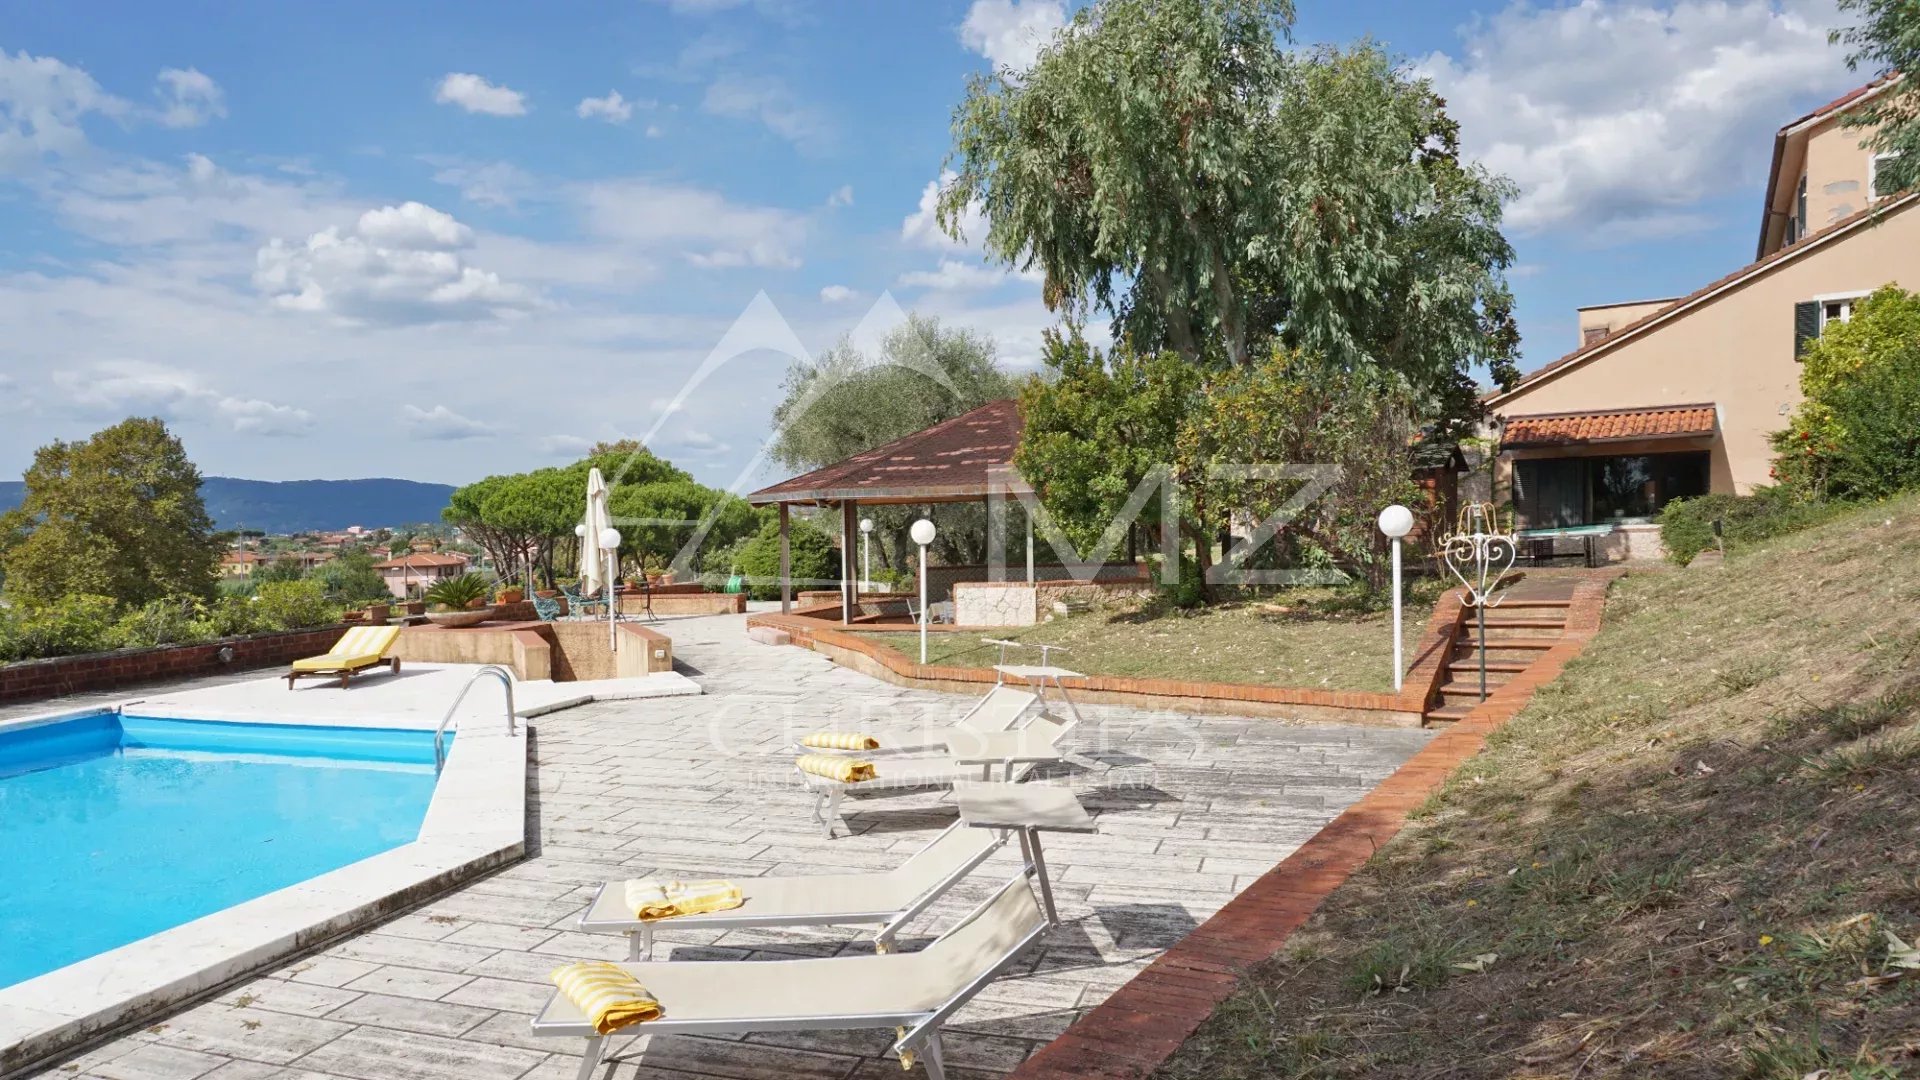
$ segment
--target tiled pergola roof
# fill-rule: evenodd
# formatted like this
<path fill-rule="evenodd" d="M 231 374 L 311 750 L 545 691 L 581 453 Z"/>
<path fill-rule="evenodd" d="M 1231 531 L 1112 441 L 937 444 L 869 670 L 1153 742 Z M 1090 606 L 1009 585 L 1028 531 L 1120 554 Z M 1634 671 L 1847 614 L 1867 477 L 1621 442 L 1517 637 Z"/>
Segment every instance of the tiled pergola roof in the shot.
<path fill-rule="evenodd" d="M 1017 401 L 1007 399 L 991 402 L 962 415 L 872 449 L 752 493 L 745 498 L 753 505 L 792 503 L 924 503 L 978 501 L 987 498 L 990 487 L 1005 495 L 1029 490 L 1010 469 L 1023 427 Z"/>
<path fill-rule="evenodd" d="M 1710 403 L 1551 414 L 1538 414 L 1506 417 L 1500 445 L 1509 448 L 1712 435 L 1716 423 L 1716 407 Z"/>

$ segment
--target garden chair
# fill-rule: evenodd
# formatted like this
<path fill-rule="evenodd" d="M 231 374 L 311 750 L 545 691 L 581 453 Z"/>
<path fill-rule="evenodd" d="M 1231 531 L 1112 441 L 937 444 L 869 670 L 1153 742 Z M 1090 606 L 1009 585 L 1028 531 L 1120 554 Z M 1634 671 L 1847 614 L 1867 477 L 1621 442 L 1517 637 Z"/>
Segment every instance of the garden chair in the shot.
<path fill-rule="evenodd" d="M 299 678 L 320 676 L 339 677 L 341 688 L 346 688 L 353 676 L 376 666 L 388 666 L 395 675 L 400 671 L 400 659 L 386 655 L 397 641 L 402 627 L 395 625 L 353 627 L 348 629 L 326 654 L 293 661 L 286 676 L 290 691 Z"/>
<path fill-rule="evenodd" d="M 583 595 L 579 586 L 568 587 L 563 586 L 561 591 L 566 599 L 570 615 L 583 616 L 596 608 L 603 615 L 607 609 L 607 599 L 602 595 Z"/>
<path fill-rule="evenodd" d="M 1023 871 L 929 946 L 917 952 L 785 960 L 670 961 L 618 966 L 636 978 L 659 1004 L 659 1017 L 603 1034 L 574 1002 L 558 991 L 530 1025 L 533 1035 L 586 1039 L 578 1080 L 590 1080 L 601 1066 L 609 1038 L 619 1034 L 736 1036 L 754 1032 L 895 1029 L 894 1049 L 906 1064 L 919 1059 L 931 1080 L 946 1080 L 940 1031 L 963 1006 L 1017 960 L 1050 926 Z M 756 1044 L 730 1041 L 729 1045 L 749 1052 Z"/>

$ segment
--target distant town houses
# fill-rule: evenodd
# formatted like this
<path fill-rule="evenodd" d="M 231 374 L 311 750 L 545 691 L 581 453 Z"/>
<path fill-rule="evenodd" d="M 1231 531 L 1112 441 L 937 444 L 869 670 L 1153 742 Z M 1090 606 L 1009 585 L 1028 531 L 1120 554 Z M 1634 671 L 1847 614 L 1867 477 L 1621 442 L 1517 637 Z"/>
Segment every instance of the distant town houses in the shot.
<path fill-rule="evenodd" d="M 402 556 L 376 563 L 373 568 L 382 576 L 394 598 L 404 598 L 421 593 L 439 580 L 459 576 L 469 569 L 471 559 L 463 553 L 435 551 L 428 545 L 416 545 L 415 549 Z"/>

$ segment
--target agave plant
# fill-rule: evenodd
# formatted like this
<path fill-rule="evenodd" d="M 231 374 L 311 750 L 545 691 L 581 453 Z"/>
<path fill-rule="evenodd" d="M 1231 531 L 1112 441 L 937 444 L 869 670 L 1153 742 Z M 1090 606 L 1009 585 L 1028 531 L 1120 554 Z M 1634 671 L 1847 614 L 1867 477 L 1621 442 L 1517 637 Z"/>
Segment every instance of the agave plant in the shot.
<path fill-rule="evenodd" d="M 483 600 L 489 595 L 491 586 L 486 577 L 478 572 L 470 572 L 439 580 L 426 590 L 423 597 L 425 601 L 439 608 L 454 611 L 467 610 L 474 602 Z"/>

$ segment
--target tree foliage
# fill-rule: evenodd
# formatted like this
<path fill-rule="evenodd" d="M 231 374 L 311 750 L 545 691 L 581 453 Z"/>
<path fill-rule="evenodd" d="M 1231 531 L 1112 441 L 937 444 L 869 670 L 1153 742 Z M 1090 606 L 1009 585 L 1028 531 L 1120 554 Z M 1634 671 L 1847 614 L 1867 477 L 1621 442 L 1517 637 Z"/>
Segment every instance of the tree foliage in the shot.
<path fill-rule="evenodd" d="M 975 76 L 954 120 L 953 179 L 940 194 L 941 221 L 952 232 L 978 207 L 989 224 L 983 243 L 994 258 L 1045 274 L 1045 299 L 1077 320 L 1098 309 L 1114 317 L 1115 337 L 1143 354 L 1169 348 L 1192 363 L 1255 364 L 1270 353 L 1269 340 L 1304 349 L 1343 369 L 1377 365 L 1399 373 L 1437 409 L 1467 414 L 1475 408 L 1465 372 L 1478 361 L 1503 385 L 1516 378 L 1517 339 L 1504 272 L 1513 255 L 1498 226 L 1508 183 L 1460 160 L 1456 125 L 1431 87 L 1371 44 L 1293 54 L 1282 48 L 1293 10 L 1286 0 L 1102 0 L 1083 9 L 1028 71 Z"/>
<path fill-rule="evenodd" d="M 840 579 L 839 561 L 832 537 L 814 520 L 794 516 L 789 523 L 789 555 L 792 579 L 798 589 L 835 587 Z M 741 546 L 732 569 L 747 577 L 746 587 L 751 598 L 762 600 L 779 598 L 780 592 L 779 532 L 777 521 L 769 521 Z"/>
<path fill-rule="evenodd" d="M 640 484 L 627 484 L 610 489 L 609 509 L 622 534 L 621 559 L 635 561 L 643 572 L 667 566 L 686 552 L 688 572 L 705 569 L 704 560 L 693 556 L 727 548 L 740 538 L 754 534 L 761 526 L 761 518 L 742 498 L 687 480 L 671 480 Z"/>
<path fill-rule="evenodd" d="M 181 444 L 158 418 L 131 418 L 77 442 L 56 441 L 39 449 L 25 475 L 25 495 L 21 506 L 0 518 L 0 536 L 7 544 L 1 555 L 9 597 L 25 602 L 51 602 L 69 595 L 91 594 L 132 606 L 171 596 L 211 597 L 215 586 L 215 568 L 220 552 L 200 491 L 200 475 Z"/>
<path fill-rule="evenodd" d="M 1015 396 L 1015 383 L 998 364 L 991 340 L 973 331 L 943 326 L 932 317 L 913 315 L 884 337 L 877 357 L 863 354 L 850 339 L 843 339 L 810 364 L 797 364 L 787 373 L 782 400 L 772 415 L 776 434 L 770 452 L 773 459 L 793 469 L 808 470 L 834 463 L 995 401 Z M 883 566 L 903 567 L 908 558 L 907 528 L 913 519 L 927 513 L 940 529 L 933 549 L 946 564 L 977 563 L 986 556 L 985 512 L 979 504 L 965 503 L 923 507 L 874 506 L 861 511 L 876 522 L 875 537 Z M 822 527 L 837 535 L 837 522 Z"/>
<path fill-rule="evenodd" d="M 1877 79 L 1899 71 L 1906 75 L 1845 117 L 1845 126 L 1877 129 L 1868 143 L 1876 152 L 1898 155 L 1880 161 L 1877 181 L 1886 190 L 1905 190 L 1920 186 L 1920 81 L 1913 74 L 1920 71 L 1920 5 L 1911 0 L 1838 0 L 1838 11 L 1861 18 L 1859 23 L 1832 31 L 1831 41 L 1849 47 L 1847 62 L 1851 70 L 1869 69 Z"/>
<path fill-rule="evenodd" d="M 1776 456 L 1772 474 L 1785 486 L 1803 497 L 1849 499 L 1881 498 L 1920 485 L 1920 296 L 1889 284 L 1857 304 L 1848 322 L 1830 322 L 1803 357 L 1801 377 L 1802 400 L 1786 429 L 1771 436 Z"/>

